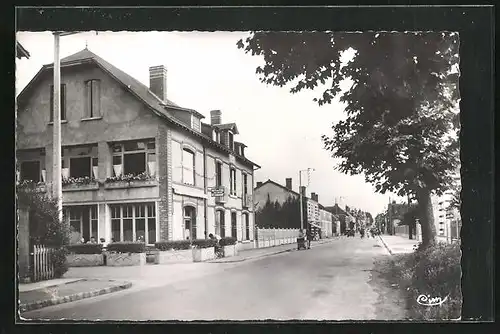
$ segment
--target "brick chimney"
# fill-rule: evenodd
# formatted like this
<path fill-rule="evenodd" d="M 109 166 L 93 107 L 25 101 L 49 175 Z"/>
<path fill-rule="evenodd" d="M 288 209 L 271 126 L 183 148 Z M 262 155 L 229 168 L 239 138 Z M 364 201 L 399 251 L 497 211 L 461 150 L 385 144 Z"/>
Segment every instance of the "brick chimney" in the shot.
<path fill-rule="evenodd" d="M 219 110 L 212 110 L 211 112 L 210 110 L 211 121 L 211 125 L 217 125 L 222 123 L 221 116 L 221 111 Z"/>
<path fill-rule="evenodd" d="M 149 67 L 150 86 L 150 90 L 164 102 L 167 103 L 167 70 L 164 65 L 159 65 L 157 66 L 153 66 Z"/>
<path fill-rule="evenodd" d="M 263 182 L 259 181 L 258 183 L 257 181 L 257 187 L 258 187 L 262 186 Z"/>
<path fill-rule="evenodd" d="M 286 178 L 286 188 L 290 190 L 292 190 L 292 178 Z"/>
<path fill-rule="evenodd" d="M 306 197 L 306 188 L 305 186 L 301 186 L 300 188 L 300 192 L 303 197 Z"/>

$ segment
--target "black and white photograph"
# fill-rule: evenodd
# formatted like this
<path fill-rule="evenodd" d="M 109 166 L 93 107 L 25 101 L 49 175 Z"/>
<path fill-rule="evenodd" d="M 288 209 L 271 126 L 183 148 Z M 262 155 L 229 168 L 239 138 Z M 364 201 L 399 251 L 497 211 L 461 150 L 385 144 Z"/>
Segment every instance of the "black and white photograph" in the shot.
<path fill-rule="evenodd" d="M 257 320 L 372 321 L 461 321 L 462 295 L 460 116 L 460 33 L 453 31 L 17 31 L 16 36 L 16 154 L 18 312 L 21 320 L 132 321 L 253 321 Z"/>

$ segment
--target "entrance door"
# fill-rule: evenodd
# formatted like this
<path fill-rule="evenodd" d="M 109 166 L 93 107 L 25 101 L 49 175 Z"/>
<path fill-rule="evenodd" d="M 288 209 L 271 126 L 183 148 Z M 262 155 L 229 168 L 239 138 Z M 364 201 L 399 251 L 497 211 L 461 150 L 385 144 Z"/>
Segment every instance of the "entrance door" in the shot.
<path fill-rule="evenodd" d="M 190 206 L 185 206 L 184 209 L 184 239 L 190 239 L 192 240 L 197 238 L 196 219 L 196 210 L 194 207 Z"/>

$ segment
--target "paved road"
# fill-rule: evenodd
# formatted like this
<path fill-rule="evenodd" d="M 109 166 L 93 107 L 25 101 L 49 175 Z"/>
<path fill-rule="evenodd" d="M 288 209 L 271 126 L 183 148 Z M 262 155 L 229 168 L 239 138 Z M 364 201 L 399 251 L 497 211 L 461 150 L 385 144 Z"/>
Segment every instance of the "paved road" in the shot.
<path fill-rule="evenodd" d="M 389 256 L 379 239 L 362 239 L 358 238 L 341 238 L 329 243 L 312 248 L 238 263 L 204 264 L 214 266 L 204 274 L 162 285 L 157 282 L 149 288 L 146 282 L 128 290 L 70 303 L 58 305 L 26 313 L 21 316 L 28 319 L 129 320 L 261 320 L 265 319 L 286 320 L 296 319 L 325 320 L 395 320 L 404 318 L 403 300 L 396 290 L 392 289 L 372 271 L 374 260 Z"/>

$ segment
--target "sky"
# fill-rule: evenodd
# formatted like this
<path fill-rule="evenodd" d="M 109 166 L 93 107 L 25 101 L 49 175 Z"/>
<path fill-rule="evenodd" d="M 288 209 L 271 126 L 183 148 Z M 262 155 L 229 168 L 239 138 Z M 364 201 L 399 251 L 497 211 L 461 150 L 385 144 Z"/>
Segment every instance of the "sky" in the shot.
<path fill-rule="evenodd" d="M 332 135 L 331 125 L 344 118 L 343 105 L 336 100 L 329 105 L 319 106 L 313 100 L 318 91 L 307 91 L 291 94 L 288 89 L 262 84 L 255 73 L 256 67 L 263 64 L 263 58 L 246 54 L 236 46 L 237 41 L 248 36 L 247 32 L 85 32 L 62 37 L 60 43 L 60 57 L 64 58 L 87 47 L 93 52 L 143 83 L 149 86 L 149 66 L 165 65 L 167 69 L 167 98 L 183 107 L 195 109 L 207 117 L 203 120 L 210 124 L 210 110 L 221 109 L 223 122 L 236 122 L 240 133 L 234 139 L 247 145 L 246 156 L 262 167 L 255 172 L 255 182 L 270 179 L 285 186 L 285 178 L 292 178 L 293 188 L 298 192 L 299 170 L 313 168 L 309 178 L 303 173 L 303 184 L 309 182 L 306 193 L 317 192 L 321 205 L 332 206 L 337 201 L 342 206 L 346 205 L 372 213 L 373 217 L 384 211 L 390 198 L 402 201 L 393 194 L 376 194 L 372 185 L 365 183 L 363 175 L 349 176 L 334 170 L 336 161 L 331 157 L 331 153 L 323 149 L 321 135 Z M 54 59 L 53 47 L 54 43 L 51 32 L 19 32 L 16 37 L 32 56 L 28 59 L 16 60 L 16 95 L 24 88 L 43 65 L 52 63 Z"/>

